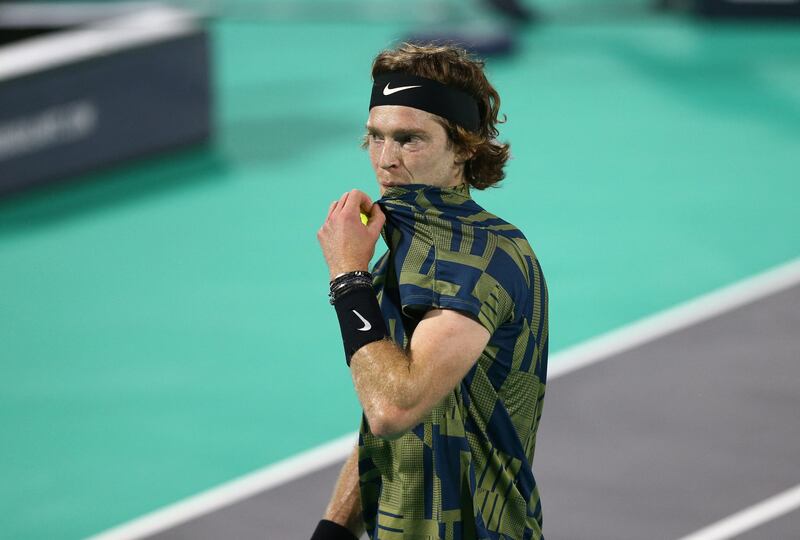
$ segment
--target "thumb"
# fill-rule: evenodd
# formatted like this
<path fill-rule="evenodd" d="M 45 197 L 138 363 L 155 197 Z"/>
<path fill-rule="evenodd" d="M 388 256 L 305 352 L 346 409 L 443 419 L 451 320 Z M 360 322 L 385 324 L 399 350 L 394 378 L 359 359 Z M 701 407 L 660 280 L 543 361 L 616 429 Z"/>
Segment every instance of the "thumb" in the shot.
<path fill-rule="evenodd" d="M 369 231 L 377 236 L 380 232 L 384 225 L 386 220 L 386 217 L 381 208 L 379 204 L 374 203 L 370 211 L 370 216 L 367 227 Z"/>

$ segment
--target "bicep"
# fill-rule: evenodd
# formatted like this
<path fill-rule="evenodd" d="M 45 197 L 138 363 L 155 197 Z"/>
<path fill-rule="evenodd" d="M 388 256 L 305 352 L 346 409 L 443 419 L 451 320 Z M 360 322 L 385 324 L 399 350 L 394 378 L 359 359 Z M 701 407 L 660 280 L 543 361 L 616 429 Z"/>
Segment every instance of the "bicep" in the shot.
<path fill-rule="evenodd" d="M 412 417 L 411 421 L 420 419 L 455 388 L 476 362 L 485 348 L 491 336 L 488 330 L 474 319 L 458 311 L 447 309 L 433 309 L 428 311 L 415 329 L 410 344 L 411 369 L 423 390 L 413 409 L 406 412 Z"/>

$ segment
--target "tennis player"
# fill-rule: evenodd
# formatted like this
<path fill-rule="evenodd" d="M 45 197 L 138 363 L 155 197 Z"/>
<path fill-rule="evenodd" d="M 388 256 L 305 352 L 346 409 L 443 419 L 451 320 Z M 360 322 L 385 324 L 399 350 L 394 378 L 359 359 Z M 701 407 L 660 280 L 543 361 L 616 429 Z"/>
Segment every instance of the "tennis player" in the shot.
<path fill-rule="evenodd" d="M 366 531 L 372 540 L 542 539 L 542 507 L 531 467 L 545 389 L 548 348 L 548 296 L 541 267 L 522 231 L 478 205 L 470 194 L 501 182 L 510 147 L 496 141 L 500 98 L 484 74 L 483 64 L 456 47 L 404 45 L 377 55 L 372 68 L 373 82 L 365 141 L 382 197 L 374 203 L 364 192 L 352 190 L 333 203 L 317 236 L 330 272 L 330 297 L 340 324 L 346 360 L 363 411 L 358 444 L 343 467 L 328 508 L 313 534 L 313 539 L 356 539 Z M 369 264 L 380 236 L 389 248 L 370 271 Z M 368 226 L 361 224 L 360 211 L 369 215 Z"/>

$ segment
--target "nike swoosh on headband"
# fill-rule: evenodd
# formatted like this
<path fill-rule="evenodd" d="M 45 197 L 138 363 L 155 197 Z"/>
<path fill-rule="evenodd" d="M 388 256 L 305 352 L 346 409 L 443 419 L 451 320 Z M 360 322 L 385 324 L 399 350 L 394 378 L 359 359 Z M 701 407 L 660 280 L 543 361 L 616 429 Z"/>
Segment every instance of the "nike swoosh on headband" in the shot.
<path fill-rule="evenodd" d="M 372 326 L 369 321 L 368 321 L 359 313 L 355 310 L 351 310 L 364 324 L 364 328 L 359 328 L 356 330 L 363 331 L 369 331 L 372 327 Z"/>
<path fill-rule="evenodd" d="M 391 95 L 395 93 L 409 89 L 416 88 L 420 88 L 421 85 L 410 86 L 406 86 L 394 88 L 390 88 L 391 83 L 387 83 L 386 87 L 383 90 L 383 95 L 386 96 Z"/>

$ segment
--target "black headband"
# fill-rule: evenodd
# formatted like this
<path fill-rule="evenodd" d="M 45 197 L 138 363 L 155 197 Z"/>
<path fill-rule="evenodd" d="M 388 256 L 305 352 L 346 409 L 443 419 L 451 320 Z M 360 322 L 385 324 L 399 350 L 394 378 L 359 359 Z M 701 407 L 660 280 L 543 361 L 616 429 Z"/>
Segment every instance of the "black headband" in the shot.
<path fill-rule="evenodd" d="M 470 131 L 477 132 L 480 127 L 480 116 L 478 104 L 474 98 L 462 91 L 432 80 L 403 73 L 389 73 L 377 77 L 374 81 L 369 108 L 384 105 L 397 105 L 406 106 L 422 110 L 442 117 L 458 124 Z"/>

